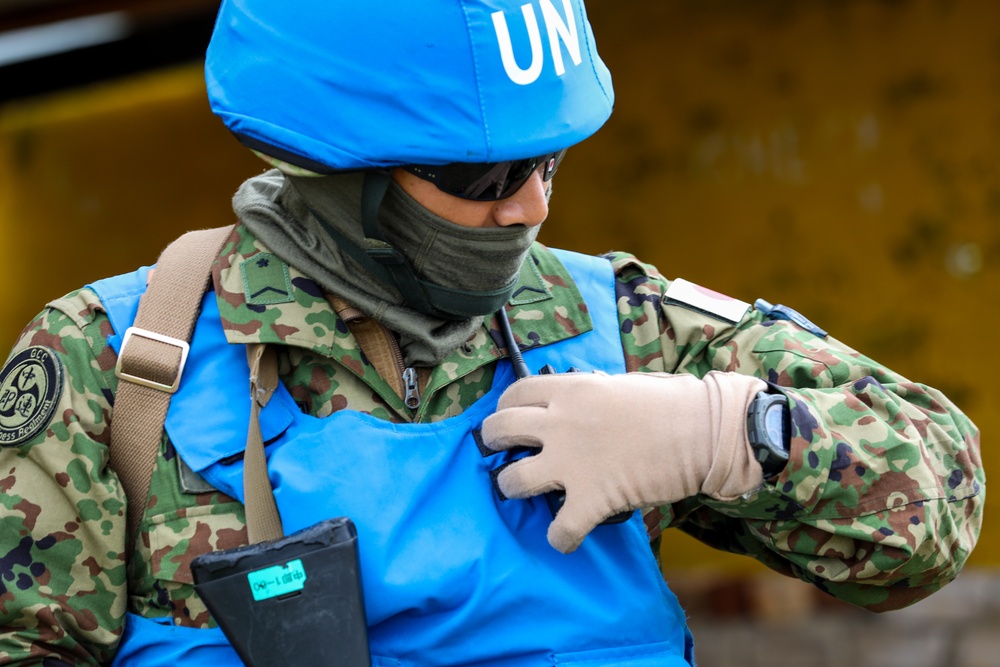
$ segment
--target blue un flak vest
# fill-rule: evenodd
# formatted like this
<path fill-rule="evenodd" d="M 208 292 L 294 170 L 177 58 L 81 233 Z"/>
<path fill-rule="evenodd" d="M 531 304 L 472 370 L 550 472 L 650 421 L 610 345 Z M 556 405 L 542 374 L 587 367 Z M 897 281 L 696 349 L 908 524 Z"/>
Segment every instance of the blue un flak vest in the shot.
<path fill-rule="evenodd" d="M 639 511 L 624 524 L 596 527 L 574 554 L 559 554 L 545 540 L 551 514 L 543 498 L 499 501 L 488 472 L 509 459 L 506 453 L 483 458 L 471 434 L 496 407 L 500 394 L 515 380 L 509 362 L 499 363 L 491 390 L 462 414 L 436 423 L 394 424 L 347 409 L 322 419 L 303 414 L 282 385 L 260 416 L 270 477 L 286 534 L 335 516 L 349 516 L 357 526 L 364 593 L 373 664 L 380 667 L 483 665 L 494 667 L 557 665 L 643 667 L 679 667 L 693 663 L 691 641 L 682 610 L 664 582 L 649 547 Z M 242 500 L 242 458 L 249 417 L 248 369 L 243 345 L 228 345 L 221 327 L 215 297 L 211 292 L 204 298 L 183 380 L 171 402 L 165 426 L 175 448 L 188 465 L 225 493 Z M 604 260 L 566 252 L 557 252 L 582 293 L 594 323 L 593 331 L 523 353 L 531 370 L 550 363 L 556 368 L 624 372 L 611 266 Z M 242 664 L 220 630 L 176 627 L 168 619 L 146 619 L 130 613 L 114 665 L 235 667 Z M 104 304 L 116 333 L 110 343 L 118 352 L 122 333 L 134 319 L 148 269 L 92 284 Z"/>

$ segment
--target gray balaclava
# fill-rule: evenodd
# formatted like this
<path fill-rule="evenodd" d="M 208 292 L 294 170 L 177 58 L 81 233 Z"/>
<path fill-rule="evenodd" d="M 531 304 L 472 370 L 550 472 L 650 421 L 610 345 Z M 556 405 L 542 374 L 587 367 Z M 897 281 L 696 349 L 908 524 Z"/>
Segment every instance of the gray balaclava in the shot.
<path fill-rule="evenodd" d="M 316 281 L 327 292 L 340 296 L 398 334 L 406 365 L 434 365 L 473 335 L 489 312 L 445 314 L 407 299 L 393 281 L 361 266 L 346 249 L 347 245 L 366 246 L 359 218 L 365 174 L 349 173 L 320 177 L 292 176 L 273 170 L 246 181 L 234 196 L 234 211 L 251 232 L 280 257 Z M 469 228 L 455 224 L 429 212 L 390 179 L 376 219 L 382 240 L 406 256 L 417 278 L 449 290 L 474 294 L 489 293 L 493 304 L 505 302 L 540 227 L 519 225 L 499 228 Z"/>

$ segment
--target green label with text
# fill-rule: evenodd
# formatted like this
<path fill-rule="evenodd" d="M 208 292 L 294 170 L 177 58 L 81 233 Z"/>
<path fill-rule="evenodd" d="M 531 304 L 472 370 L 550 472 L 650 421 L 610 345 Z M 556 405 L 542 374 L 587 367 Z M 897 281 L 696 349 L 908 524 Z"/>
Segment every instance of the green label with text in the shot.
<path fill-rule="evenodd" d="M 297 560 L 282 564 L 251 572 L 247 576 L 255 602 L 296 592 L 303 589 L 306 578 L 306 573 L 301 560 Z"/>

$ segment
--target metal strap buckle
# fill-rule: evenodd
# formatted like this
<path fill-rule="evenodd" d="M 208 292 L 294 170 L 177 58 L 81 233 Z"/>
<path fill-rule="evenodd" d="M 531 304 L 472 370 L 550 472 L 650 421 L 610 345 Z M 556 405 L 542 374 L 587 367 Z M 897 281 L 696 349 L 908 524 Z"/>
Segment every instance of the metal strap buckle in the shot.
<path fill-rule="evenodd" d="M 173 394 L 177 391 L 186 363 L 189 351 L 189 344 L 185 341 L 135 327 L 129 327 L 125 332 L 115 369 L 115 373 L 118 378 L 143 386 Z M 181 356 L 176 376 L 172 384 L 165 384 L 127 373 L 122 370 L 123 357 L 127 346 L 133 336 L 144 338 L 173 346 L 179 348 Z"/>

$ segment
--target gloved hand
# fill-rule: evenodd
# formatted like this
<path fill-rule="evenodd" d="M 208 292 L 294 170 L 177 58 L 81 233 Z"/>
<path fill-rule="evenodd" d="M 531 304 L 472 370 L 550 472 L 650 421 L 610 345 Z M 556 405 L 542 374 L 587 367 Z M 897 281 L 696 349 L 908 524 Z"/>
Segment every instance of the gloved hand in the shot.
<path fill-rule="evenodd" d="M 510 465 L 498 475 L 498 487 L 508 498 L 525 498 L 556 489 L 565 489 L 566 501 L 548 529 L 548 543 L 565 554 L 575 550 L 590 531 L 610 515 L 637 508 L 671 503 L 702 493 L 721 500 L 734 499 L 761 486 L 763 470 L 753 456 L 746 433 L 747 410 L 756 394 L 767 387 L 763 381 L 744 375 L 712 371 L 702 379 L 686 374 L 635 373 L 607 375 L 584 372 L 533 376 L 516 381 L 500 398 L 497 412 L 486 419 L 481 433 L 486 446 L 498 451 L 523 445 L 541 450 Z"/>

